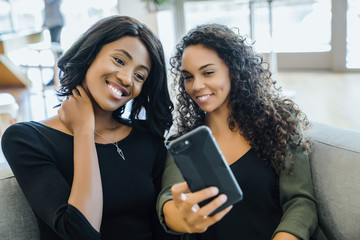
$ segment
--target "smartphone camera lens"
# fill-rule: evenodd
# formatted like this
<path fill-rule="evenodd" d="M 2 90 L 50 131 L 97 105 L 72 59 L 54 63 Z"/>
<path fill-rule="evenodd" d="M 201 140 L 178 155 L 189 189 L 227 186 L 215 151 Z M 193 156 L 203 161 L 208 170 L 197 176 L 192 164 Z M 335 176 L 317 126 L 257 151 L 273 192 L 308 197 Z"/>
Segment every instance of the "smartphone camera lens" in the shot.
<path fill-rule="evenodd" d="M 170 152 L 174 154 L 179 154 L 187 149 L 191 146 L 190 141 L 186 140 L 184 141 L 182 141 L 176 144 L 170 148 Z"/>

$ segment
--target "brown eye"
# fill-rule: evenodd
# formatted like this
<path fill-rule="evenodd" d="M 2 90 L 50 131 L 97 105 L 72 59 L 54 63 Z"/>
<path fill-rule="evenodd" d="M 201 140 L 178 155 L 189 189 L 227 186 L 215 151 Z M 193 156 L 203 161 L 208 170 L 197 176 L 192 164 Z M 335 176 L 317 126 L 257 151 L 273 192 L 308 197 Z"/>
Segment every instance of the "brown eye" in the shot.
<path fill-rule="evenodd" d="M 182 78 L 186 81 L 191 79 L 193 77 L 190 75 L 186 75 L 188 76 L 183 75 Z"/>
<path fill-rule="evenodd" d="M 118 63 L 123 66 L 124 64 L 125 66 L 125 62 L 121 59 L 115 57 L 114 60 Z"/>
<path fill-rule="evenodd" d="M 215 72 L 211 71 L 206 71 L 208 72 L 204 72 L 203 75 L 205 76 L 209 76 L 213 74 Z"/>
<path fill-rule="evenodd" d="M 136 78 L 142 81 L 146 80 L 145 79 L 145 78 L 142 74 L 136 73 L 134 74 Z"/>

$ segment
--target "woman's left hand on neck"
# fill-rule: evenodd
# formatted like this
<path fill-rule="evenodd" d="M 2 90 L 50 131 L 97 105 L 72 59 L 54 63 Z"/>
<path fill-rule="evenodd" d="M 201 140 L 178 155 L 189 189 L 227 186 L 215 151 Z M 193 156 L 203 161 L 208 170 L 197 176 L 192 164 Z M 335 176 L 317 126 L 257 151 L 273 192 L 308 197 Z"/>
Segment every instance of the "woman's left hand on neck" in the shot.
<path fill-rule="evenodd" d="M 68 129 L 74 134 L 79 131 L 89 131 L 93 132 L 95 128 L 95 120 L 93 106 L 91 101 L 89 97 L 86 93 L 83 87 L 79 85 L 71 92 L 74 94 L 69 96 L 68 99 L 64 100 L 60 107 L 58 111 L 59 118 Z"/>

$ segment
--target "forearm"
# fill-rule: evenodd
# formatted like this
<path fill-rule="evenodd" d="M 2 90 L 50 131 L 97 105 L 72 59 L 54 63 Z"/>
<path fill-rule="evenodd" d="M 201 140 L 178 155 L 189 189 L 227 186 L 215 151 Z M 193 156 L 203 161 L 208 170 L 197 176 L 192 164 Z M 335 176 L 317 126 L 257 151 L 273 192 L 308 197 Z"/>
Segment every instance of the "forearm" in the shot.
<path fill-rule="evenodd" d="M 273 239 L 274 240 L 300 240 L 300 239 L 291 234 L 284 232 L 278 232 Z"/>
<path fill-rule="evenodd" d="M 74 133 L 74 173 L 70 196 L 68 202 L 70 204 L 77 208 L 87 219 L 94 228 L 99 232 L 101 223 L 103 206 L 103 196 L 101 178 L 93 134 L 92 131 L 79 131 Z"/>

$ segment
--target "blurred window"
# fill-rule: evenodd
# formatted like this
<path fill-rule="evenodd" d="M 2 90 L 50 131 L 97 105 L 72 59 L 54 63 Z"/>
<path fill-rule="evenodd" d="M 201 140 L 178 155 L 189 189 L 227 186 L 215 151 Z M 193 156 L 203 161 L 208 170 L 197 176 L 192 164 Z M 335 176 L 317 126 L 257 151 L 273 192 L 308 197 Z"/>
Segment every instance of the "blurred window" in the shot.
<path fill-rule="evenodd" d="M 43 21 L 42 11 L 44 7 L 43 0 L 11 0 L 3 1 L 5 0 L 0 0 L 0 33 L 18 32 L 23 30 L 36 29 L 41 29 Z"/>
<path fill-rule="evenodd" d="M 10 4 L 7 2 L 9 1 L 1 0 L 0 1 L 0 34 L 8 33 L 11 32 L 13 27 L 12 26 L 10 16 Z"/>
<path fill-rule="evenodd" d="M 93 24 L 97 21 L 105 17 L 118 14 L 118 0 L 75 0 L 63 0 L 61 8 L 65 18 L 65 25 L 62 31 L 61 42 L 63 49 L 68 49 L 76 40 L 80 35 L 84 32 Z"/>
<path fill-rule="evenodd" d="M 273 28 L 273 44 L 275 52 L 325 52 L 331 50 L 331 0 L 274 0 L 272 4 Z M 263 6 L 261 7 L 255 7 L 255 36 L 261 41 L 266 40 L 266 37 L 261 35 L 265 32 L 261 26 L 266 25 L 266 18 L 261 17 L 261 9 L 263 12 L 262 16 L 266 14 Z M 257 12 L 259 12 L 260 16 L 257 18 Z M 265 43 L 260 46 L 266 46 Z"/>
<path fill-rule="evenodd" d="M 264 0 L 232 1 L 189 1 L 184 3 L 185 29 L 187 31 L 199 24 L 206 23 L 217 23 L 224 24 L 230 27 L 236 27 L 240 30 L 240 34 L 250 37 L 255 41 L 255 48 L 261 52 L 268 52 L 272 49 L 277 52 L 322 52 L 331 50 L 331 0 L 273 0 L 271 5 L 272 13 L 272 28 L 273 48 L 271 44 L 269 5 L 268 1 Z M 253 19 L 253 30 L 250 26 L 250 19 Z M 252 2 L 252 6 L 250 9 L 250 2 Z"/>
<path fill-rule="evenodd" d="M 356 0 L 348 0 L 347 17 L 347 46 L 346 67 L 349 68 L 360 68 L 360 34 L 359 30 L 360 22 L 360 1 Z"/>
<path fill-rule="evenodd" d="M 250 19 L 249 21 L 250 14 L 249 5 L 248 1 L 190 1 L 184 3 L 185 32 L 188 31 L 197 25 L 207 23 L 217 23 L 226 25 L 233 28 L 234 27 L 238 28 L 241 35 L 245 35 L 250 36 Z"/>

